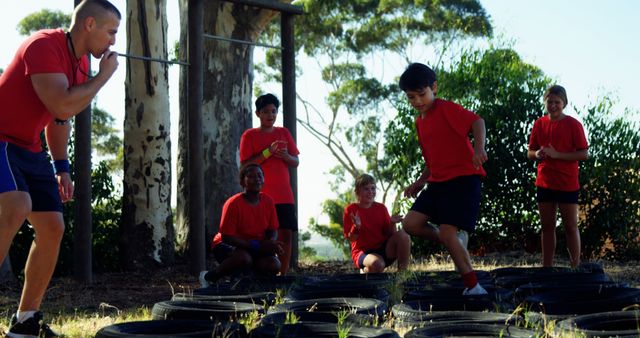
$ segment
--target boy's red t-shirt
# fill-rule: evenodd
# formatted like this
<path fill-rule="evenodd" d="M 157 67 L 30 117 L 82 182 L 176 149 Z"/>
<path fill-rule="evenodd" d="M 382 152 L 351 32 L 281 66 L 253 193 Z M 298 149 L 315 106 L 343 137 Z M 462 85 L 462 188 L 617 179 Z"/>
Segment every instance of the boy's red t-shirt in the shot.
<path fill-rule="evenodd" d="M 580 122 L 573 117 L 567 116 L 559 120 L 552 121 L 548 114 L 536 120 L 532 129 L 529 142 L 529 150 L 537 150 L 543 147 L 553 146 L 558 152 L 573 152 L 581 150 L 588 149 L 588 145 L 584 131 Z M 580 189 L 579 179 L 578 178 L 579 168 L 578 161 L 570 161 L 548 158 L 538 161 L 537 176 L 535 185 L 539 187 L 563 191 L 575 191 Z"/>
<path fill-rule="evenodd" d="M 356 265 L 361 254 L 369 250 L 380 248 L 393 233 L 393 228 L 388 210 L 384 204 L 374 202 L 370 208 L 362 208 L 356 203 L 349 204 L 345 209 L 343 217 L 343 231 L 346 238 L 354 225 L 353 221 L 350 215 L 357 213 L 360 218 L 361 224 L 358 239 L 351 243 L 351 252 L 353 261 Z"/>
<path fill-rule="evenodd" d="M 82 72 L 88 72 L 88 59 L 85 55 L 78 60 L 72 57 L 68 47 L 65 32 L 61 29 L 47 29 L 36 32 L 21 44 L 11 62 L 0 77 L 0 100 L 3 106 L 0 112 L 0 141 L 8 142 L 33 152 L 41 152 L 42 148 L 40 136 L 41 132 L 54 118 L 36 94 L 31 81 L 31 75 L 47 73 L 60 73 L 65 74 L 70 86 L 86 82 L 87 78 Z"/>
<path fill-rule="evenodd" d="M 424 114 L 419 115 L 416 119 L 415 123 L 422 154 L 427 166 L 431 170 L 427 182 L 440 182 L 447 181 L 460 176 L 474 175 L 487 176 L 482 166 L 475 168 L 472 161 L 474 153 L 469 137 L 473 123 L 481 117 L 457 104 L 447 100 L 435 99 L 431 108 Z"/>
<path fill-rule="evenodd" d="M 261 163 L 264 175 L 264 185 L 261 191 L 271 196 L 275 204 L 294 204 L 294 199 L 293 192 L 290 183 L 289 168 L 283 160 L 273 156 Z M 256 154 L 260 153 L 271 145 L 274 141 L 278 140 L 287 142 L 288 153 L 296 157 L 300 153 L 290 133 L 286 128 L 280 127 L 274 127 L 273 132 L 264 132 L 257 128 L 248 129 L 242 134 L 240 142 L 240 161 L 243 162 Z"/>
<path fill-rule="evenodd" d="M 279 226 L 274 203 L 272 199 L 267 195 L 261 192 L 259 196 L 259 203 L 255 205 L 248 203 L 243 196 L 243 193 L 239 193 L 229 198 L 225 203 L 223 207 L 221 221 L 218 234 L 213 237 L 212 248 L 222 242 L 222 234 L 232 236 L 238 237 L 245 240 L 264 240 L 266 230 L 277 230 Z"/>

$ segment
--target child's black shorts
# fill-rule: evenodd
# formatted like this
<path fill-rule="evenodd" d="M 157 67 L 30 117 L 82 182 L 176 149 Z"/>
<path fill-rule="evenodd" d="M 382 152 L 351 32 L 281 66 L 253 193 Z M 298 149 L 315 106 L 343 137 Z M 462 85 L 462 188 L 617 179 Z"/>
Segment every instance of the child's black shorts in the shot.
<path fill-rule="evenodd" d="M 214 246 L 212 250 L 215 258 L 218 263 L 222 263 L 225 260 L 230 257 L 233 251 L 237 248 L 233 246 L 222 242 Z M 257 259 L 258 258 L 274 256 L 273 254 L 269 254 L 259 253 L 254 254 L 250 253 L 253 259 Z"/>
<path fill-rule="evenodd" d="M 275 204 L 276 211 L 279 225 L 279 229 L 286 229 L 294 231 L 298 231 L 298 225 L 295 204 Z"/>
<path fill-rule="evenodd" d="M 386 256 L 386 246 L 388 242 L 388 240 L 387 240 L 378 248 L 365 251 L 360 255 L 358 259 L 357 266 L 361 269 L 365 268 L 364 264 L 364 260 L 368 254 L 376 254 L 383 258 L 386 267 L 387 267 L 394 263 L 396 259 L 394 258 L 390 258 Z"/>
<path fill-rule="evenodd" d="M 563 191 L 545 188 L 541 187 L 537 187 L 536 198 L 538 202 L 552 202 L 566 204 L 578 204 L 579 190 L 573 191 Z"/>
<path fill-rule="evenodd" d="M 411 210 L 421 213 L 427 216 L 429 221 L 438 225 L 445 224 L 452 225 L 469 232 L 474 232 L 480 204 L 481 184 L 480 176 L 476 175 L 465 176 L 457 177 L 448 181 L 429 183 L 426 189 L 421 192 L 411 208 Z"/>

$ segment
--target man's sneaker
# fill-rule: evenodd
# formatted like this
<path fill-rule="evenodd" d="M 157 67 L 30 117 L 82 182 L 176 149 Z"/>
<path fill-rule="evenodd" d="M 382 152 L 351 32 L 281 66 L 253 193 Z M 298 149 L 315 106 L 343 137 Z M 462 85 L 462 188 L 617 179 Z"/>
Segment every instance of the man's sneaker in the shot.
<path fill-rule="evenodd" d="M 481 283 L 477 283 L 473 288 L 469 289 L 470 288 L 465 288 L 463 292 L 463 296 L 464 296 L 485 295 L 489 293 L 479 284 Z"/>
<path fill-rule="evenodd" d="M 39 310 L 31 317 L 19 323 L 15 317 L 11 319 L 12 325 L 6 335 L 7 338 L 38 338 L 42 337 L 51 338 L 60 337 L 60 335 L 54 332 L 48 325 L 43 322 L 43 315 Z"/>
<path fill-rule="evenodd" d="M 459 230 L 459 231 L 457 234 L 458 239 L 463 247 L 466 249 L 467 249 L 469 237 L 468 232 L 464 230 Z"/>
<path fill-rule="evenodd" d="M 210 286 L 210 282 L 206 279 L 206 275 L 208 272 L 208 270 L 204 270 L 200 272 L 199 277 L 199 281 L 201 288 L 206 288 Z"/>

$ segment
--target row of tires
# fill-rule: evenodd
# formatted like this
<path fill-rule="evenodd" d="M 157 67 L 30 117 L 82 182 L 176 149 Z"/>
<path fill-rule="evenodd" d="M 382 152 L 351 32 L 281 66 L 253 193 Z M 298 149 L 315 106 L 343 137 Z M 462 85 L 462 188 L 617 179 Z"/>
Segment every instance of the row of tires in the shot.
<path fill-rule="evenodd" d="M 640 302 L 640 291 L 625 284 L 612 282 L 599 266 L 593 266 L 588 269 L 507 268 L 478 273 L 479 280 L 489 292 L 488 296 L 462 297 L 460 279 L 456 272 L 436 272 L 416 273 L 402 281 L 389 274 L 260 278 L 240 279 L 230 283 L 222 283 L 185 294 L 175 294 L 172 300 L 155 304 L 152 313 L 155 320 L 146 324 L 168 325 L 163 320 L 172 319 L 174 326 L 180 326 L 177 321 L 188 323 L 195 320 L 219 324 L 215 329 L 221 332 L 235 332 L 240 338 L 248 334 L 241 327 L 227 321 L 257 314 L 261 315 L 260 325 L 249 333 L 251 337 L 271 337 L 270 332 L 277 332 L 279 336 L 338 336 L 359 337 L 356 332 L 368 332 L 364 336 L 396 337 L 394 330 L 371 327 L 383 322 L 399 330 L 406 331 L 405 337 L 439 336 L 431 330 L 444 330 L 454 336 L 467 330 L 488 336 L 531 336 L 532 332 L 516 326 L 526 323 L 535 323 L 552 318 L 562 323 L 570 315 L 598 312 L 597 318 L 611 318 L 602 311 L 614 311 Z M 638 331 L 637 319 L 617 320 L 606 329 Z M 144 323 L 125 323 L 123 327 L 106 327 L 99 333 L 99 337 L 122 337 L 122 335 L 105 335 L 111 329 L 118 331 L 146 327 Z M 500 310 L 511 312 L 516 301 L 526 311 L 525 318 L 507 313 L 485 312 Z M 276 298 L 275 290 L 284 290 L 284 303 L 273 305 Z M 610 312 L 619 316 L 628 316 L 629 312 Z M 578 324 L 572 324 L 571 330 L 581 329 Z M 208 329 L 208 337 L 212 337 L 212 327 Z"/>

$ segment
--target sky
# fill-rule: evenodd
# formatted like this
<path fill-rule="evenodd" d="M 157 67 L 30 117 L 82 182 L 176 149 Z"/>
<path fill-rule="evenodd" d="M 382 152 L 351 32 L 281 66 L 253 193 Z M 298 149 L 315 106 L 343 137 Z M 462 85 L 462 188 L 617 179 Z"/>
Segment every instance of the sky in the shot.
<path fill-rule="evenodd" d="M 584 107 L 604 95 L 612 95 L 620 100 L 616 108 L 620 112 L 626 107 L 632 109 L 636 120 L 640 120 L 640 97 L 637 84 L 640 77 L 640 46 L 638 42 L 638 20 L 640 16 L 640 0 L 480 0 L 491 18 L 496 38 L 502 41 L 513 41 L 513 47 L 525 61 L 537 66 L 567 89 L 570 105 Z M 298 125 L 298 147 L 301 152 L 298 170 L 299 182 L 299 225 L 304 230 L 309 218 L 321 216 L 321 202 L 332 195 L 326 182 L 331 178 L 326 173 L 336 164 L 328 151 Z M 0 52 L 0 67 L 5 68 L 12 58 L 16 48 L 23 39 L 16 31 L 18 21 L 29 14 L 45 8 L 71 13 L 74 0 L 14 0 L 0 12 L 0 29 L 3 33 L 2 41 L 4 46 Z M 124 116 L 124 94 L 125 60 L 121 59 L 119 68 L 114 76 L 98 95 L 96 104 L 116 117 L 117 127 L 121 129 Z M 170 93 L 172 124 L 172 143 L 174 150 L 177 143 L 178 89 L 177 65 L 170 68 Z M 178 39 L 179 20 L 176 0 L 169 0 L 167 9 L 169 25 L 168 39 L 171 44 Z M 321 102 L 324 97 L 317 97 L 318 78 L 306 73 L 304 78 L 297 79 L 298 90 L 303 94 L 316 93 L 316 99 Z M 113 51 L 126 52 L 126 25 L 123 20 Z M 405 66 L 400 64 L 383 65 L 392 72 L 399 74 Z M 126 0 L 112 0 L 114 4 L 126 15 Z M 264 87 L 270 91 L 280 94 L 280 87 Z M 299 116 L 304 111 L 299 105 L 297 109 Z M 322 239 L 314 237 L 313 241 L 322 243 Z M 428 64 L 430 60 L 414 60 Z"/>

